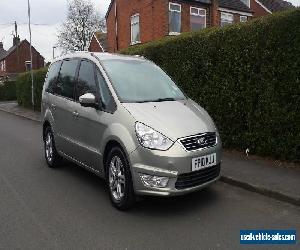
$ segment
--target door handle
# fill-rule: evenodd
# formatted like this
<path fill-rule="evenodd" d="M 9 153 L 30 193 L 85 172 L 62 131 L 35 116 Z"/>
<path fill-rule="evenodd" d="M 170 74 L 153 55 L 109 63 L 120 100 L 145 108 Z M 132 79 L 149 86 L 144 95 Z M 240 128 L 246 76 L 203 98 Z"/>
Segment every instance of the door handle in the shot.
<path fill-rule="evenodd" d="M 72 112 L 72 114 L 76 119 L 79 115 L 80 114 L 76 111 L 73 111 L 75 112 Z"/>

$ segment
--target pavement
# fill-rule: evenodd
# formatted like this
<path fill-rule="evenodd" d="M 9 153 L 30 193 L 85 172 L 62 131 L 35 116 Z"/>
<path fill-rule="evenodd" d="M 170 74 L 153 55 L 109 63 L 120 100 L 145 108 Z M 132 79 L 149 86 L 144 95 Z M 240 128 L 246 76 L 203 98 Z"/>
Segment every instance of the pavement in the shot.
<path fill-rule="evenodd" d="M 223 182 L 219 182 L 204 190 L 180 197 L 164 198 L 147 198 L 137 203 L 130 211 L 120 212 L 112 207 L 105 184 L 100 178 L 81 168 L 66 162 L 59 169 L 51 169 L 46 166 L 43 152 L 42 127 L 40 123 L 0 111 L 0 249 L 152 249 L 255 249 L 259 246 L 241 246 L 239 240 L 241 229 L 296 229 L 298 233 L 297 240 L 297 245 L 260 245 L 259 249 L 299 249 L 300 215 L 300 208 L 289 203 L 276 200 Z"/>
<path fill-rule="evenodd" d="M 247 156 L 240 152 L 235 152 L 225 151 L 223 156 L 221 177 L 221 181 L 233 185 L 277 199 L 283 201 L 288 202 L 295 205 L 300 206 L 300 166 L 295 164 L 285 163 L 253 156 Z M 0 110 L 14 114 L 31 120 L 40 122 L 41 118 L 40 113 L 20 107 L 16 102 L 2 102 L 0 105 Z"/>
<path fill-rule="evenodd" d="M 16 101 L 10 101 L 6 102 L 0 102 L 0 110 L 6 112 L 10 113 L 35 121 L 41 121 L 41 117 L 40 112 L 34 112 L 33 110 L 27 109 L 20 107 Z"/>

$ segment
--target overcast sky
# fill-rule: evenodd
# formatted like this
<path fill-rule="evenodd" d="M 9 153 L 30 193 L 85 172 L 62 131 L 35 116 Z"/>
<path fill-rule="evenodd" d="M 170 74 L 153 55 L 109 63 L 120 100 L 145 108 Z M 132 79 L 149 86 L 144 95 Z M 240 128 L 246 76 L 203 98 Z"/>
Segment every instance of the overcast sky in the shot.
<path fill-rule="evenodd" d="M 52 60 L 52 47 L 56 44 L 57 38 L 57 30 L 66 17 L 67 5 L 67 0 L 30 0 L 31 4 L 32 24 L 32 43 L 41 54 L 45 57 L 46 61 Z M 27 21 L 28 23 L 27 14 L 27 0 L 7 0 L 9 1 L 0 0 L 0 41 L 2 41 L 6 50 L 12 46 L 12 33 L 14 29 L 13 21 L 17 21 L 20 38 L 29 40 L 29 35 Z M 104 16 L 111 0 L 91 0 L 95 5 L 98 11 Z M 295 6 L 300 6 L 300 0 L 290 0 Z"/>
<path fill-rule="evenodd" d="M 57 43 L 57 31 L 61 23 L 66 19 L 67 5 L 68 0 L 30 0 L 31 5 L 32 27 L 32 40 L 33 46 L 45 57 L 46 61 L 52 60 L 52 47 Z M 12 33 L 14 30 L 14 21 L 17 21 L 18 25 L 18 32 L 21 39 L 26 39 L 29 41 L 28 21 L 27 12 L 27 0 L 7 0 L 9 1 L 0 0 L 0 41 L 2 41 L 6 50 L 12 46 Z M 111 0 L 91 0 L 95 5 L 98 11 L 104 16 Z"/>

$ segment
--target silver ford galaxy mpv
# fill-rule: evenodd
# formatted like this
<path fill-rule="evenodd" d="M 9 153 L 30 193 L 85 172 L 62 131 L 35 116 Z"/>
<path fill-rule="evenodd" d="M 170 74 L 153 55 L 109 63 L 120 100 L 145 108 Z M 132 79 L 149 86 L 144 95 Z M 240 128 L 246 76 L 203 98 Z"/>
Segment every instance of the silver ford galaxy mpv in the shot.
<path fill-rule="evenodd" d="M 56 59 L 49 68 L 45 82 L 42 97 L 43 135 L 46 161 L 49 167 L 57 167 L 63 158 L 71 161 L 93 172 L 107 181 L 111 202 L 119 209 L 125 209 L 133 204 L 137 195 L 145 195 L 168 196 L 186 194 L 203 188 L 215 182 L 220 177 L 221 147 L 221 141 L 216 127 L 207 112 L 182 92 L 165 72 L 153 63 L 141 57 L 135 56 L 127 56 L 104 53 L 95 53 L 81 52 Z"/>

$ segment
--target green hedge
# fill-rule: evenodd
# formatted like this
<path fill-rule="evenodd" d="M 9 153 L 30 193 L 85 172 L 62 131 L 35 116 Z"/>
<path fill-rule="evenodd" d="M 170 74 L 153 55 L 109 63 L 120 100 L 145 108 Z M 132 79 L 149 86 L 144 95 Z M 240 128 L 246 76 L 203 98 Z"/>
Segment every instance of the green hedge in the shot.
<path fill-rule="evenodd" d="M 15 81 L 6 81 L 2 83 L 0 83 L 0 101 L 7 101 L 16 100 L 16 85 Z"/>
<path fill-rule="evenodd" d="M 31 77 L 31 73 L 29 72 L 25 72 L 27 73 L 23 73 L 18 76 L 16 81 L 17 97 L 18 104 L 24 107 L 28 108 L 32 108 L 32 95 L 31 88 L 32 84 Z M 34 73 L 34 90 L 35 104 L 35 108 L 36 110 L 40 110 L 41 106 L 41 99 L 43 86 L 45 78 L 47 72 L 47 68 L 42 68 L 44 69 L 35 70 Z"/>
<path fill-rule="evenodd" d="M 253 20 L 247 23 L 242 23 L 221 28 L 211 28 L 196 32 L 185 33 L 177 37 L 165 38 L 159 41 L 132 47 L 122 53 L 143 55 L 158 64 L 169 73 L 191 98 L 195 100 L 209 112 L 218 126 L 225 147 L 245 150 L 248 147 L 252 153 L 293 161 L 300 161 L 300 10 L 296 9 Z"/>

